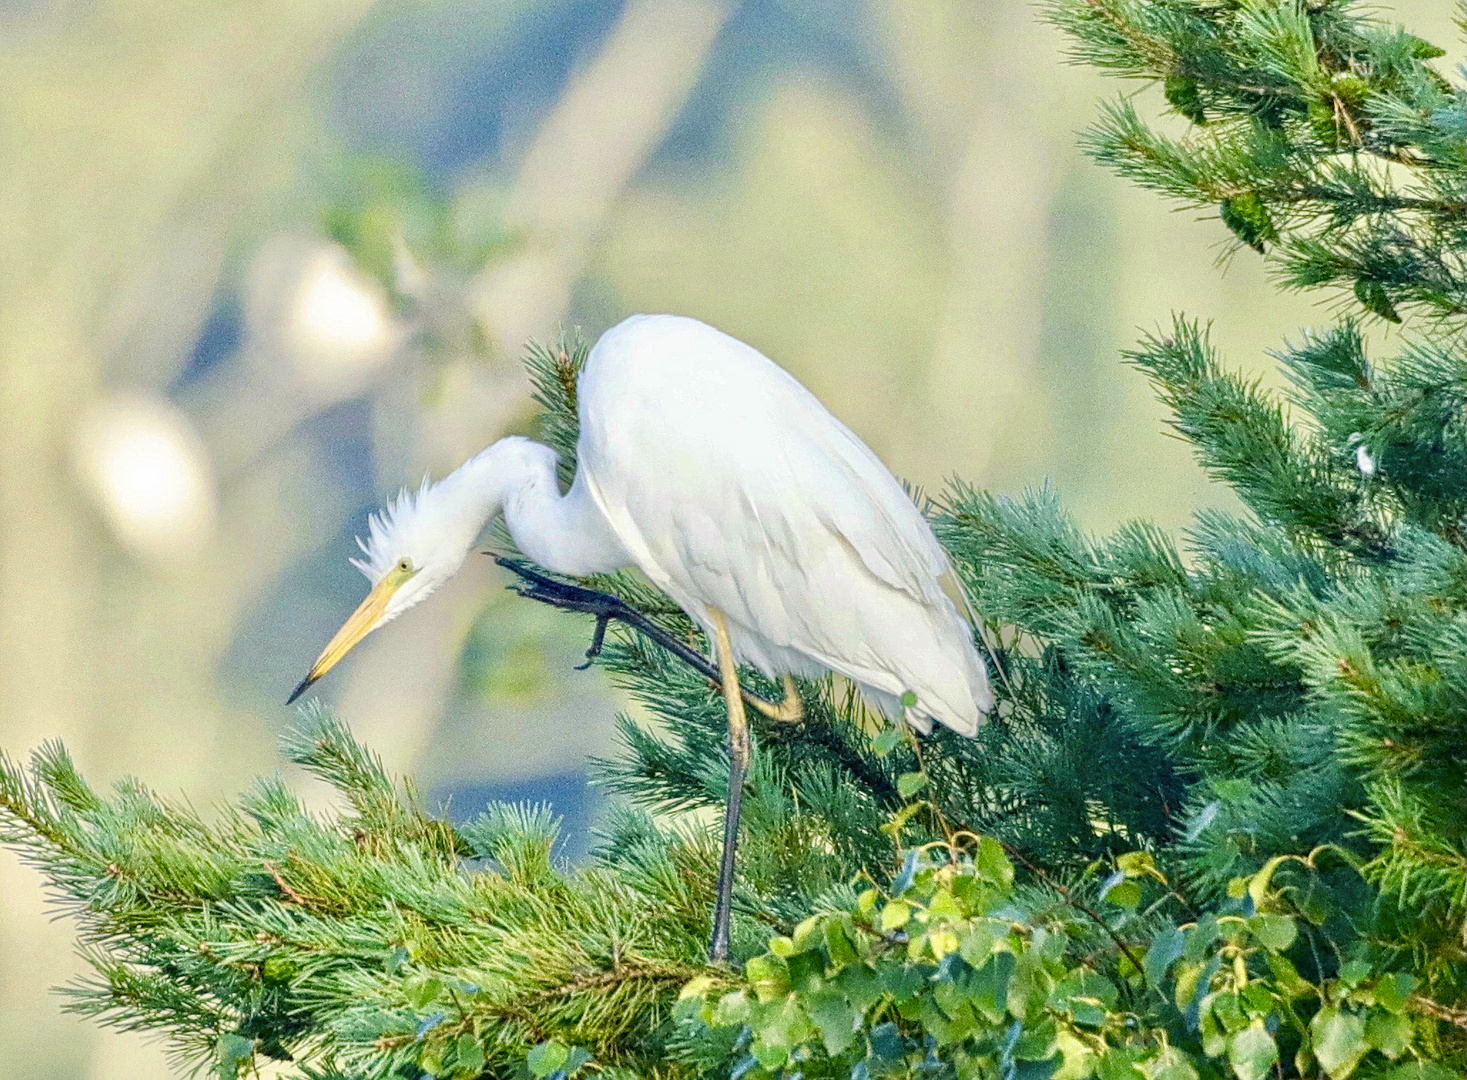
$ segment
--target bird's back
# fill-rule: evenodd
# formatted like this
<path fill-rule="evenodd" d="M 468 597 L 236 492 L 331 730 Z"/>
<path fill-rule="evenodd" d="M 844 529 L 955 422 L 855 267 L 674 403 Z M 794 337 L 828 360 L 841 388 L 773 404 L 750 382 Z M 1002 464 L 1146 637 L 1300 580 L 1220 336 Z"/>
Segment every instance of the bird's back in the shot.
<path fill-rule="evenodd" d="M 707 628 L 709 605 L 724 612 L 739 656 L 770 673 L 828 668 L 852 678 L 893 715 L 905 693 L 917 696 L 907 715 L 920 726 L 933 719 L 970 735 L 993 703 L 967 621 L 943 590 L 949 565 L 926 520 L 881 461 L 794 378 L 754 349 L 696 320 L 672 316 L 636 316 L 607 331 L 593 349 L 580 384 L 579 469 L 617 535 L 645 573 Z"/>

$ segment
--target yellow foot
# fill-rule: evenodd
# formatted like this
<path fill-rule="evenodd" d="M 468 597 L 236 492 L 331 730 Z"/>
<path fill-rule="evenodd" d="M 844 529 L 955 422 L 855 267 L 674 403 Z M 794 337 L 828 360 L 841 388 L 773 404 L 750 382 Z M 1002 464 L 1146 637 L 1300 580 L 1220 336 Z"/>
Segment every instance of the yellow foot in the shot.
<path fill-rule="evenodd" d="M 804 719 L 803 704 L 799 696 L 792 675 L 786 674 L 782 677 L 785 693 L 784 700 L 778 705 L 774 705 L 761 699 L 750 696 L 750 703 L 763 715 L 769 719 L 784 723 L 797 723 Z"/>

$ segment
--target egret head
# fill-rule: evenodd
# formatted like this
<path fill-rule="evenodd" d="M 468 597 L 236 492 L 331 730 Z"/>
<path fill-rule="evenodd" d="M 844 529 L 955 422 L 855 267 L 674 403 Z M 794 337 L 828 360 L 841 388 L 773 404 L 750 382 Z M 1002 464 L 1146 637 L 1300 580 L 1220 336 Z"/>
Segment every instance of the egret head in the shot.
<path fill-rule="evenodd" d="M 373 584 L 367 596 L 334 635 L 286 703 L 291 703 L 340 661 L 365 636 L 423 600 L 461 568 L 483 525 L 483 512 L 465 504 L 465 485 L 454 474 L 435 485 L 426 480 L 416 494 L 403 490 L 381 513 L 370 516 L 368 540 L 357 539 L 364 557 L 350 560 Z"/>

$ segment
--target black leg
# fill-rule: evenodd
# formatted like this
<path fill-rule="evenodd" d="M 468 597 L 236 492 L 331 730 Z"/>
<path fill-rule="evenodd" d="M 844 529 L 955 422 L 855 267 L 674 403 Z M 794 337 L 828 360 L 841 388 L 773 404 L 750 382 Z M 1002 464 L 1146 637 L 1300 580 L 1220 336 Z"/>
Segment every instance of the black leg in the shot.
<path fill-rule="evenodd" d="M 526 583 L 515 590 L 522 596 L 559 608 L 595 615 L 597 622 L 591 645 L 586 654 L 589 662 L 599 654 L 603 645 L 606 626 L 610 621 L 620 621 L 633 628 L 714 682 L 721 682 L 720 670 L 706 657 L 615 596 L 549 578 L 512 559 L 494 554 L 496 563 L 515 574 Z M 782 708 L 781 703 L 771 702 L 741 687 L 741 696 L 766 715 L 775 716 Z"/>
<path fill-rule="evenodd" d="M 737 736 L 730 731 L 730 767 L 724 819 L 723 839 L 709 956 L 710 962 L 719 963 L 727 960 L 729 947 L 731 906 L 743 790 L 750 753 L 747 728 L 743 732 L 743 746 L 736 745 Z"/>

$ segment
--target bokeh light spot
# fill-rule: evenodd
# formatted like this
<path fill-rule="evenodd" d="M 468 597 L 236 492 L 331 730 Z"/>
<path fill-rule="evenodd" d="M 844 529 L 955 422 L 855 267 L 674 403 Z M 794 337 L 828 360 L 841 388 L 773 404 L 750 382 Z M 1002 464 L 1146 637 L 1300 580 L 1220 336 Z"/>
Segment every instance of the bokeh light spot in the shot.
<path fill-rule="evenodd" d="M 380 286 L 357 270 L 343 251 L 331 246 L 312 253 L 302 270 L 288 320 L 288 341 L 302 374 L 310 383 L 335 384 L 344 376 L 356 378 L 380 366 L 390 355 L 394 334 L 387 301 Z"/>
<path fill-rule="evenodd" d="M 165 398 L 124 392 L 91 407 L 79 423 L 74 450 L 78 472 L 116 539 L 134 555 L 157 563 L 192 558 L 211 537 L 217 515 L 217 496 L 209 456 L 188 418 Z"/>

